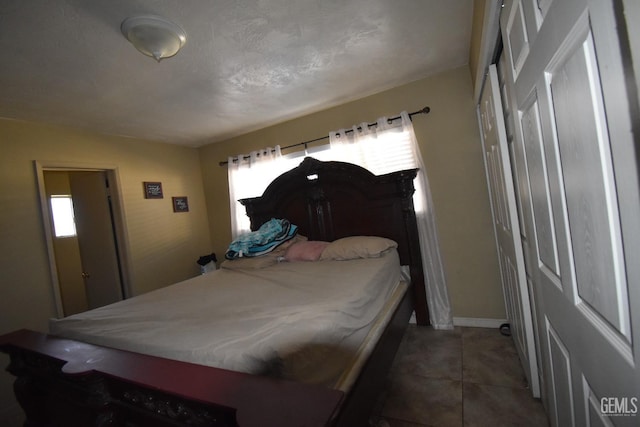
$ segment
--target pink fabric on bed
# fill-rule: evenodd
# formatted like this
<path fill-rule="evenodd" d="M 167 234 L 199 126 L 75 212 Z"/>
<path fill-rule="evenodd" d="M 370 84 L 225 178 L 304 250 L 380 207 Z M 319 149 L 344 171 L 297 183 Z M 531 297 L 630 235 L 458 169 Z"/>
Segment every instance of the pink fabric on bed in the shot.
<path fill-rule="evenodd" d="M 329 242 L 321 241 L 307 241 L 295 243 L 288 248 L 285 254 L 285 259 L 290 262 L 301 261 L 317 261 L 320 257 L 325 248 L 329 245 Z"/>

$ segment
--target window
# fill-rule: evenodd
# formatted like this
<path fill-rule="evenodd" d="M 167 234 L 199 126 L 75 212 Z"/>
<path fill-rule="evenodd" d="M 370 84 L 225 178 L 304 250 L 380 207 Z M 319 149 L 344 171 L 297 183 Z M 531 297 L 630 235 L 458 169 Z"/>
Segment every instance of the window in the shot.
<path fill-rule="evenodd" d="M 50 198 L 51 209 L 53 220 L 55 237 L 72 237 L 76 236 L 76 231 L 73 206 L 72 197 L 69 195 L 52 195 Z"/>
<path fill-rule="evenodd" d="M 244 198 L 261 196 L 270 182 L 286 171 L 298 166 L 305 156 L 309 155 L 321 161 L 341 161 L 357 164 L 378 175 L 406 169 L 419 167 L 414 148 L 413 129 L 396 122 L 379 128 L 375 127 L 371 128 L 364 124 L 364 131 L 349 129 L 346 134 L 343 129 L 340 136 L 330 136 L 331 143 L 314 147 L 308 150 L 295 152 L 285 155 L 281 155 L 278 147 L 275 151 L 269 147 L 260 151 L 258 156 L 238 155 L 239 161 L 228 164 L 232 239 L 250 230 L 250 222 L 245 209 L 237 200 Z M 422 198 L 413 198 L 416 211 L 420 212 L 424 209 Z M 420 182 L 416 181 L 416 190 L 421 191 Z M 386 119 L 380 122 L 386 123 Z"/>

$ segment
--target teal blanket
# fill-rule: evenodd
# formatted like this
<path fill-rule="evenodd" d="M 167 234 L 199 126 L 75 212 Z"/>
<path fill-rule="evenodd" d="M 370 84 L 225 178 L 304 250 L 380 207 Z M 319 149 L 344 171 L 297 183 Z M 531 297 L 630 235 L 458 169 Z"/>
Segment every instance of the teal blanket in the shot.
<path fill-rule="evenodd" d="M 224 257 L 231 260 L 242 257 L 253 257 L 265 254 L 272 251 L 281 244 L 294 237 L 297 232 L 297 226 L 284 219 L 273 219 L 266 222 L 256 231 L 244 234 L 240 236 L 231 243 Z"/>

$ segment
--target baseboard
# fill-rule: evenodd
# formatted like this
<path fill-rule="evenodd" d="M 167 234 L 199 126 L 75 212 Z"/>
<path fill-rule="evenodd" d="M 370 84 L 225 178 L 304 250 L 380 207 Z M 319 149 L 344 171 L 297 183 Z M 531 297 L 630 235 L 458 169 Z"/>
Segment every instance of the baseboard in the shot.
<path fill-rule="evenodd" d="M 501 324 L 508 323 L 506 319 L 479 318 L 453 317 L 453 322 L 454 326 L 468 327 L 491 328 L 499 328 Z"/>
<path fill-rule="evenodd" d="M 453 317 L 453 326 L 468 327 L 488 328 L 497 329 L 503 324 L 509 322 L 505 319 L 479 318 Z M 411 317 L 409 322 L 416 325 L 415 311 Z"/>

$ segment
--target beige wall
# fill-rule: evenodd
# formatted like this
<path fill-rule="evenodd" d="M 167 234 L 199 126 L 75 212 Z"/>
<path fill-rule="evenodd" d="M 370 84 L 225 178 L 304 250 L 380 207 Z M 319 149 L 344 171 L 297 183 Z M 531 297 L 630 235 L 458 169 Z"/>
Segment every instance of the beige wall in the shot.
<path fill-rule="evenodd" d="M 117 166 L 126 218 L 128 244 L 130 253 L 131 285 L 135 294 L 143 293 L 199 274 L 199 268 L 195 262 L 198 257 L 211 251 L 210 235 L 204 197 L 198 149 L 102 136 L 50 126 L 30 124 L 7 120 L 0 121 L 0 334 L 21 328 L 47 331 L 47 319 L 55 315 L 55 308 L 51 285 L 33 160 L 70 163 L 88 166 Z M 3 372 L 9 361 L 3 354 L 0 358 L 0 420 L 9 416 L 13 400 L 9 375 Z M 160 200 L 143 199 L 142 181 L 162 181 L 165 198 Z M 189 213 L 173 213 L 170 196 L 189 196 Z"/>
<path fill-rule="evenodd" d="M 459 68 L 344 105 L 201 148 L 201 158 L 212 240 L 216 253 L 223 254 L 230 239 L 230 225 L 226 167 L 219 167 L 218 162 L 229 156 L 276 144 L 287 145 L 316 138 L 337 129 L 382 116 L 392 116 L 403 110 L 416 111 L 427 105 L 433 109 L 429 115 L 414 116 L 414 126 L 426 165 L 434 200 L 443 255 L 454 315 L 458 317 L 491 318 L 504 318 L 505 314 L 480 142 L 468 66 Z"/>

